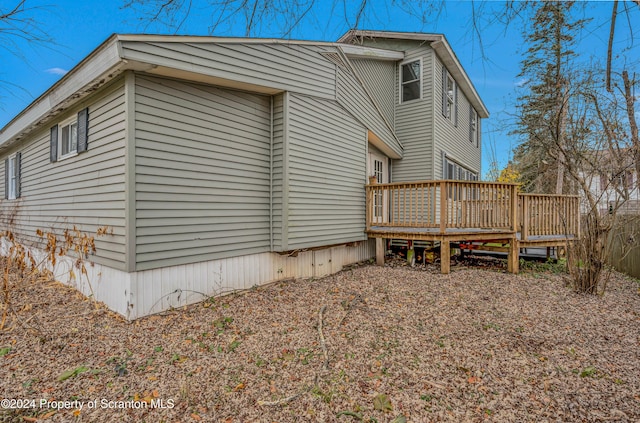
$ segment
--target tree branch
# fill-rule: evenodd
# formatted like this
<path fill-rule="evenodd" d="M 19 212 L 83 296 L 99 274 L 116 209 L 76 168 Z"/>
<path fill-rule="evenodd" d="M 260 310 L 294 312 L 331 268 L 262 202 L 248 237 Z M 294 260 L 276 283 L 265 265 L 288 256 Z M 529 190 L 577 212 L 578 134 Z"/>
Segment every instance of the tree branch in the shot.
<path fill-rule="evenodd" d="M 611 83 L 611 68 L 612 56 L 613 44 L 615 29 L 616 20 L 617 14 L 618 0 L 614 0 L 612 10 L 611 22 L 609 34 L 608 46 L 607 50 L 606 75 L 606 89 L 610 92 L 612 92 Z"/>
<path fill-rule="evenodd" d="M 633 158 L 636 168 L 636 174 L 640 177 L 640 142 L 635 112 L 634 97 L 632 94 L 631 85 L 632 85 L 626 69 L 622 71 L 622 75 L 624 86 L 624 95 L 626 103 L 626 107 L 630 128 L 630 136 L 632 144 Z"/>

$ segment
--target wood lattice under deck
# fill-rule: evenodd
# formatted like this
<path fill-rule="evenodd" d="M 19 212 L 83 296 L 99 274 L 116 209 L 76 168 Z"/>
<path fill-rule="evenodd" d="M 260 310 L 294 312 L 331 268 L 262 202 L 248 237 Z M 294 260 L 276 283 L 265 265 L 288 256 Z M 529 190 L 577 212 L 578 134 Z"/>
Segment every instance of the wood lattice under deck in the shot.
<path fill-rule="evenodd" d="M 373 180 L 366 187 L 366 231 L 369 237 L 377 239 L 376 244 L 378 265 L 384 263 L 384 238 L 433 241 L 440 242 L 442 273 L 448 273 L 450 265 L 450 242 L 499 241 L 509 245 L 508 268 L 511 273 L 518 273 L 519 248 L 536 246 L 547 247 L 566 246 L 579 237 L 579 197 L 567 195 L 524 194 L 518 192 L 517 184 L 450 180 L 379 184 Z"/>

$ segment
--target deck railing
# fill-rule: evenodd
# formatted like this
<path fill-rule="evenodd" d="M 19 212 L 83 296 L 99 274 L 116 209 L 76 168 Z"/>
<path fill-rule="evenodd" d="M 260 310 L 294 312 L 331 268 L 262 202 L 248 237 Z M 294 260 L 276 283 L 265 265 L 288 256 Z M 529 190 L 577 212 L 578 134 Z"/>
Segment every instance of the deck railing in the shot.
<path fill-rule="evenodd" d="M 534 236 L 556 236 L 560 235 L 575 236 L 579 236 L 579 218 L 580 214 L 579 205 L 579 197 L 570 195 L 528 194 L 519 194 L 519 219 L 521 223 L 521 238 L 524 242 Z"/>
<path fill-rule="evenodd" d="M 562 235 L 577 235 L 579 231 L 579 198 L 575 196 L 524 194 L 518 193 L 517 184 L 471 181 L 440 180 L 442 181 L 427 181 L 378 184 L 374 181 L 366 186 L 367 218 L 367 230 L 372 227 L 419 228 L 434 228 L 443 234 L 450 229 L 499 230 L 506 232 L 521 232 L 521 239 L 526 240 L 531 236 Z"/>
<path fill-rule="evenodd" d="M 516 231 L 516 217 L 511 211 L 517 207 L 517 193 L 516 184 L 467 181 L 443 180 L 382 184 L 372 183 L 366 186 L 367 200 L 367 226 L 390 227 L 439 228 L 443 234 L 448 228 L 502 229 Z"/>

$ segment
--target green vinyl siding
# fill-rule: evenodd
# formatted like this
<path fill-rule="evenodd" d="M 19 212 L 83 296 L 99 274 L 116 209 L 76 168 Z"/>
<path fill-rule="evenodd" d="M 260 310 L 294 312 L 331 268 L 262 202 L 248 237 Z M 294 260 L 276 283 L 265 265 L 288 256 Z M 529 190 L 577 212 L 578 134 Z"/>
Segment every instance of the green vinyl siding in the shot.
<path fill-rule="evenodd" d="M 137 270 L 230 257 L 269 251 L 270 243 L 269 223 L 270 137 L 270 97 L 167 79 L 137 75 L 135 88 L 136 144 L 136 250 Z"/>
<path fill-rule="evenodd" d="M 355 59 L 351 59 L 352 64 L 361 77 L 368 90 L 372 95 L 374 100 L 379 107 L 388 123 L 393 126 L 395 119 L 395 96 L 396 72 L 397 66 L 396 62 L 376 60 Z"/>
<path fill-rule="evenodd" d="M 290 95 L 289 107 L 288 171 L 288 220 L 287 249 L 305 248 L 364 240 L 365 209 L 364 186 L 366 178 L 366 129 L 334 102 L 298 95 Z"/>
<path fill-rule="evenodd" d="M 90 260 L 118 269 L 124 269 L 125 194 L 124 185 L 125 102 L 123 84 L 119 81 L 93 95 L 78 106 L 62 114 L 39 131 L 30 136 L 1 158 L 4 164 L 4 158 L 18 150 L 22 152 L 21 187 L 21 198 L 17 200 L 3 200 L 0 204 L 3 216 L 14 214 L 13 222 L 3 221 L 3 227 L 15 233 L 19 240 L 29 245 L 44 246 L 36 234 L 36 230 L 55 231 L 61 238 L 63 230 L 76 228 L 89 235 L 94 235 L 99 227 L 108 227 L 114 234 L 103 236 L 95 236 L 96 254 Z M 88 142 L 88 151 L 50 163 L 50 127 L 76 114 L 83 107 L 89 107 Z"/>
<path fill-rule="evenodd" d="M 434 111 L 432 66 L 433 52 L 430 47 L 422 47 L 407 52 L 405 63 L 414 60 L 421 60 L 422 90 L 422 98 L 402 103 L 399 100 L 399 82 L 396 78 L 395 87 L 395 101 L 396 105 L 395 130 L 398 137 L 404 148 L 404 154 L 402 160 L 394 160 L 392 166 L 392 182 L 414 181 L 434 179 L 433 166 L 433 117 Z"/>
<path fill-rule="evenodd" d="M 456 86 L 457 92 L 458 112 L 457 127 L 455 123 L 455 117 L 448 119 L 442 115 L 442 63 L 434 54 L 434 70 L 433 74 L 435 78 L 433 85 L 434 89 L 434 103 L 436 108 L 434 115 L 434 129 L 435 137 L 434 146 L 435 158 L 434 162 L 435 168 L 435 178 L 440 179 L 444 177 L 443 170 L 443 153 L 464 167 L 475 172 L 480 178 L 481 156 L 481 149 L 469 140 L 470 104 L 463 92 Z"/>
<path fill-rule="evenodd" d="M 189 72 L 266 87 L 271 87 L 277 90 L 289 90 L 326 98 L 335 98 L 335 77 L 334 66 L 319 54 L 326 49 L 320 46 L 286 44 L 198 43 L 141 42 L 122 41 L 123 59 L 137 60 L 156 65 L 170 67 L 177 70 Z"/>
<path fill-rule="evenodd" d="M 383 118 L 382 112 L 376 106 L 372 99 L 373 94 L 370 96 L 361 82 L 363 78 L 358 79 L 347 66 L 337 68 L 337 99 L 339 104 L 368 129 L 370 130 L 382 140 L 388 148 L 390 155 L 402 156 L 402 149 L 393 131 L 387 122 Z"/>
<path fill-rule="evenodd" d="M 285 178 L 285 104 L 289 94 L 281 94 L 273 97 L 273 138 L 272 161 L 272 198 L 271 202 L 272 212 L 272 242 L 273 250 L 278 251 L 282 251 L 284 242 L 283 235 L 286 231 L 284 224 L 286 219 L 283 215 L 283 203 L 285 196 L 286 184 L 283 182 Z"/>

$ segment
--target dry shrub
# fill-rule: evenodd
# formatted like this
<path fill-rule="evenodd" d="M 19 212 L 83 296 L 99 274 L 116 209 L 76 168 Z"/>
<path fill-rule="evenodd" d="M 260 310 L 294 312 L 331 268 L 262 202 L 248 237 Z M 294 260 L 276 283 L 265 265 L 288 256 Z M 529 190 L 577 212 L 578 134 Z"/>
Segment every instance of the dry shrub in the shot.
<path fill-rule="evenodd" d="M 96 253 L 95 236 L 113 235 L 113 229 L 106 227 L 99 227 L 95 235 L 86 234 L 74 225 L 72 229 L 65 228 L 59 236 L 54 231 L 46 232 L 39 229 L 35 233 L 41 239 L 44 252 L 39 259 L 32 251 L 17 240 L 13 232 L 5 231 L 2 235 L 11 243 L 6 257 L 0 257 L 4 270 L 2 274 L 2 297 L 0 301 L 2 309 L 2 316 L 0 320 L 0 330 L 4 330 L 7 324 L 7 320 L 11 310 L 12 294 L 19 287 L 38 281 L 51 281 L 63 275 L 54 275 L 53 271 L 60 258 L 64 256 L 75 258 L 74 265 L 68 272 L 69 279 L 76 279 L 74 268 L 82 275 L 88 276 L 86 265 L 90 256 Z"/>

